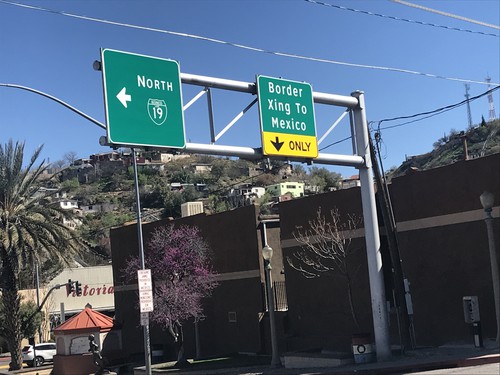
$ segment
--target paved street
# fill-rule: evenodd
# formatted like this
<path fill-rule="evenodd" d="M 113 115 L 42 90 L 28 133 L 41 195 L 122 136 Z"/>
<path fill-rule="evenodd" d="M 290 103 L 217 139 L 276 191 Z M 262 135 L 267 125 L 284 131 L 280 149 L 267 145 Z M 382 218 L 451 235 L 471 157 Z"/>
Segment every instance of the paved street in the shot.
<path fill-rule="evenodd" d="M 492 364 L 487 364 L 475 366 L 443 369 L 437 370 L 428 371 L 420 372 L 411 372 L 412 375 L 419 375 L 417 374 L 426 375 L 496 375 L 500 374 L 500 363 L 494 363 Z"/>
<path fill-rule="evenodd" d="M 460 345 L 454 344 L 444 345 L 440 347 L 415 349 L 401 356 L 394 356 L 391 361 L 360 364 L 351 364 L 339 367 L 319 368 L 272 368 L 267 365 L 258 365 L 250 367 L 223 367 L 207 371 L 191 368 L 181 370 L 162 370 L 162 372 L 171 372 L 196 375 L 218 374 L 235 375 L 385 375 L 389 374 L 454 375 L 500 375 L 500 354 L 498 348 L 493 340 L 484 340 L 484 348 L 476 348 L 470 345 Z M 51 374 L 51 366 L 46 366 L 42 368 L 32 369 L 25 368 L 21 370 L 12 372 L 7 371 L 10 358 L 7 353 L 0 357 L 0 374 L 47 375 Z M 132 375 L 130 370 L 126 375 Z"/>
<path fill-rule="evenodd" d="M 8 370 L 11 359 L 8 353 L 6 354 L 4 354 L 0 355 L 0 370 Z M 23 367 L 27 367 L 26 364 L 23 364 Z"/>

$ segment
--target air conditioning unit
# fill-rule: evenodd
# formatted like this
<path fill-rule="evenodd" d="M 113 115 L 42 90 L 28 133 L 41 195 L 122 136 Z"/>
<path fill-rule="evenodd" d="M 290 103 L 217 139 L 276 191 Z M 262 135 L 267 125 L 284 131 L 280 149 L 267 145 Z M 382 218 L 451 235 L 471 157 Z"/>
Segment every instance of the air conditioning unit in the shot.
<path fill-rule="evenodd" d="M 188 202 L 181 204 L 181 213 L 182 217 L 190 216 L 202 213 L 204 212 L 203 202 Z"/>

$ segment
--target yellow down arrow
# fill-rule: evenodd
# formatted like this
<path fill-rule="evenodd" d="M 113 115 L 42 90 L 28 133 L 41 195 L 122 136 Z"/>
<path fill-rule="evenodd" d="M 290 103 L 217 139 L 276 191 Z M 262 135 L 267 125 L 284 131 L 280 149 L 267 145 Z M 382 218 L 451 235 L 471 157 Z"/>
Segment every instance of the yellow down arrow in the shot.
<path fill-rule="evenodd" d="M 288 134 L 269 132 L 262 132 L 263 153 L 266 155 L 287 156 L 292 156 L 310 158 L 316 158 L 318 155 L 318 151 L 317 138 L 314 136 L 308 136 L 293 134 Z"/>

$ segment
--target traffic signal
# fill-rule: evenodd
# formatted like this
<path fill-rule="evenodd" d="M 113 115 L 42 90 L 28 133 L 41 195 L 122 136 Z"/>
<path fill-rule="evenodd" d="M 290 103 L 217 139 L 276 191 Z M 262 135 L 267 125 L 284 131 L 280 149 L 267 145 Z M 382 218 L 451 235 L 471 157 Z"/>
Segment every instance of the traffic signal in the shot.
<path fill-rule="evenodd" d="M 68 283 L 66 285 L 67 296 L 68 296 L 72 293 L 74 292 L 74 288 L 73 283 L 71 279 L 68 279 Z"/>
<path fill-rule="evenodd" d="M 77 296 L 81 296 L 82 294 L 81 284 L 77 281 L 75 283 L 75 288 L 76 294 Z"/>

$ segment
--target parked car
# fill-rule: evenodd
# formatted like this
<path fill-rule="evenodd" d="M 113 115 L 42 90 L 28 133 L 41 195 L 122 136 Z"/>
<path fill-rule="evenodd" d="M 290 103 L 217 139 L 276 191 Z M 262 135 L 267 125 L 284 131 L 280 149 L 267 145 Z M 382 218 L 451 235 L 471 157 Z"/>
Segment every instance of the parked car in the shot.
<path fill-rule="evenodd" d="M 53 362 L 53 357 L 56 353 L 56 343 L 39 343 L 34 346 L 30 345 L 24 346 L 22 350 L 22 357 L 24 362 L 30 367 L 36 366 L 37 367 L 47 362 Z"/>

